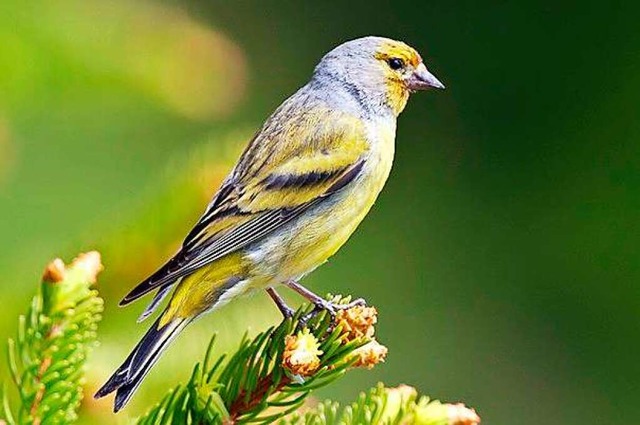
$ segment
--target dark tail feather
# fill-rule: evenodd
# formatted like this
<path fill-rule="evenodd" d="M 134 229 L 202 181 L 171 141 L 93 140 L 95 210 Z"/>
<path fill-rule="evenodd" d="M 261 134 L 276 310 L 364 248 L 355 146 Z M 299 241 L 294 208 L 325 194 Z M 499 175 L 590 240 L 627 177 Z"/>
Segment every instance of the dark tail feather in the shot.
<path fill-rule="evenodd" d="M 163 351 L 188 323 L 188 319 L 175 319 L 158 329 L 159 319 L 155 322 L 119 368 L 114 373 L 104 385 L 95 394 L 94 398 L 100 398 L 116 390 L 116 396 L 114 406 L 114 412 L 118 411 L 126 404 L 151 368 L 159 358 Z"/>

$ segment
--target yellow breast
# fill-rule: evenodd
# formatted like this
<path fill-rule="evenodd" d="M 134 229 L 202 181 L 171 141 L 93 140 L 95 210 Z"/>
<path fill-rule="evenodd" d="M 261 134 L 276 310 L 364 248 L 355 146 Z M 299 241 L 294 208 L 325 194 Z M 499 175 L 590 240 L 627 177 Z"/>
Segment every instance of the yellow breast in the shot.
<path fill-rule="evenodd" d="M 308 273 L 326 261 L 345 243 L 373 206 L 389 175 L 394 157 L 395 120 L 375 122 L 368 130 L 369 148 L 361 175 L 331 202 L 299 221 L 291 236 L 279 262 L 279 279 L 296 279 Z"/>

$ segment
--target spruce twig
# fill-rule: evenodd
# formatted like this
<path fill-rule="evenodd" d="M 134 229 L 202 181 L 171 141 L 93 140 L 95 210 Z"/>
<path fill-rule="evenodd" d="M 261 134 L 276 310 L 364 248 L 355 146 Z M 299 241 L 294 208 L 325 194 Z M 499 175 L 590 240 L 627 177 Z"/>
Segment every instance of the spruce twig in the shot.
<path fill-rule="evenodd" d="M 290 318 L 251 339 L 244 337 L 238 349 L 228 360 L 223 355 L 210 367 L 213 339 L 202 364 L 197 364 L 188 383 L 173 389 L 153 408 L 137 422 L 141 425 L 156 425 L 173 423 L 198 424 L 223 424 L 228 425 L 249 423 L 269 424 L 282 418 L 299 408 L 313 390 L 325 386 L 344 375 L 348 369 L 357 365 L 367 367 L 384 360 L 386 349 L 379 349 L 375 358 L 367 348 L 374 340 L 375 309 L 368 307 L 354 307 L 348 314 L 341 312 L 338 316 L 338 324 L 334 326 L 328 314 L 321 312 L 301 326 L 300 318 L 306 316 L 314 306 L 303 306 Z M 348 298 L 333 297 L 333 302 L 348 303 Z"/>
<path fill-rule="evenodd" d="M 46 268 L 38 292 L 32 300 L 28 313 L 20 317 L 16 339 L 8 340 L 8 356 L 12 379 L 18 393 L 18 405 L 12 410 L 7 391 L 3 391 L 2 417 L 7 424 L 22 424 L 69 423 L 75 421 L 82 396 L 83 370 L 87 355 L 95 343 L 97 327 L 103 307 L 103 301 L 91 287 L 95 282 L 97 274 L 103 269 L 97 251 L 79 255 L 68 268 L 60 259 L 53 260 Z"/>

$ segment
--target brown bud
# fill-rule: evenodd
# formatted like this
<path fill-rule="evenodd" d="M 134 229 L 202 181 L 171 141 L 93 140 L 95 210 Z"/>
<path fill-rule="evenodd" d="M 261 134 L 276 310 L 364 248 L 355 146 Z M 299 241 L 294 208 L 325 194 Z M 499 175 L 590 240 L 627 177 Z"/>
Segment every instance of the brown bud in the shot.
<path fill-rule="evenodd" d="M 65 279 L 66 271 L 64 262 L 60 258 L 56 258 L 47 265 L 44 271 L 42 278 L 43 282 L 54 283 L 59 283 Z"/>

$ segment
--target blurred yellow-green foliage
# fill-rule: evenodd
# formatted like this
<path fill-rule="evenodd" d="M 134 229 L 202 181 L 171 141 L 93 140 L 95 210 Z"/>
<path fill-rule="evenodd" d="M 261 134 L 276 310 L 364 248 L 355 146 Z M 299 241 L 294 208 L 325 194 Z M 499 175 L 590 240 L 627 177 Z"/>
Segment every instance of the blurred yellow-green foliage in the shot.
<path fill-rule="evenodd" d="M 640 348 L 640 259 L 638 224 L 640 172 L 640 58 L 639 5 L 634 3 L 558 2 L 542 6 L 537 2 L 353 2 L 348 8 L 340 2 L 109 1 L 88 0 L 30 1 L 5 0 L 0 6 L 0 291 L 0 337 L 7 338 L 34 291 L 43 265 L 54 256 L 70 257 L 81 250 L 101 249 L 106 269 L 99 284 L 107 305 L 89 375 L 88 392 L 92 392 L 124 357 L 146 327 L 134 323 L 144 304 L 117 310 L 117 300 L 175 250 L 253 132 L 267 115 L 289 94 L 306 81 L 319 57 L 341 41 L 373 33 L 402 39 L 417 47 L 448 90 L 414 96 L 399 121 L 396 166 L 376 207 L 344 250 L 305 281 L 318 292 L 346 292 L 365 297 L 380 310 L 379 333 L 390 349 L 387 364 L 371 372 L 356 373 L 319 395 L 347 400 L 379 380 L 391 385 L 406 382 L 437 398 L 460 400 L 477 407 L 486 424 L 633 424 L 640 393 L 637 353 Z M 279 319 L 277 312 L 263 293 L 214 313 L 185 332 L 154 369 L 123 416 L 139 414 L 179 380 L 185 380 L 214 330 L 220 333 L 219 348 L 231 349 L 248 326 L 254 333 Z M 108 401 L 87 400 L 81 413 L 85 423 L 114 423 Z"/>

